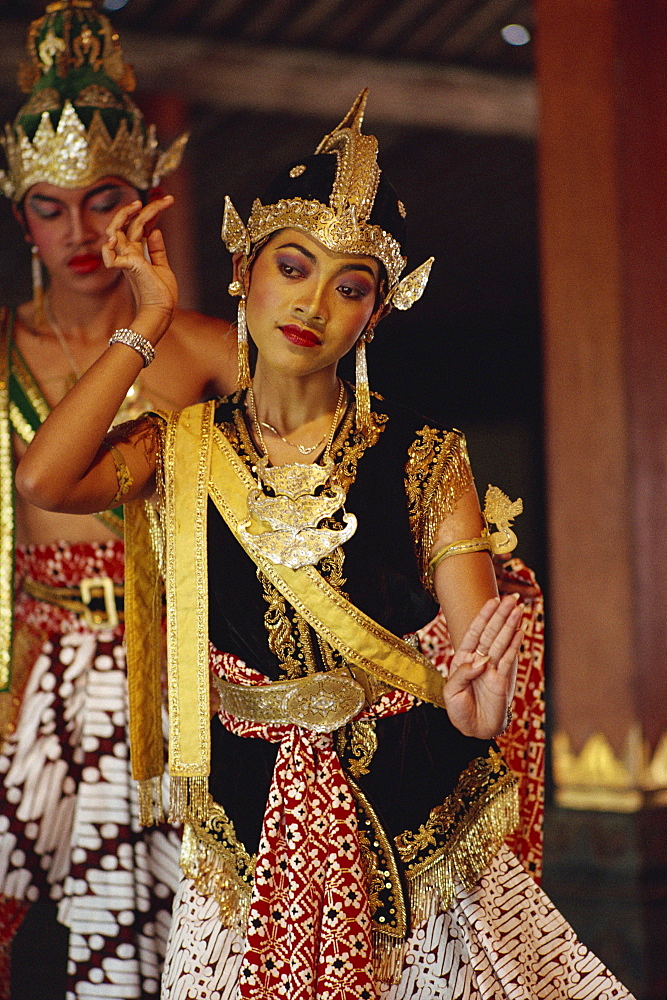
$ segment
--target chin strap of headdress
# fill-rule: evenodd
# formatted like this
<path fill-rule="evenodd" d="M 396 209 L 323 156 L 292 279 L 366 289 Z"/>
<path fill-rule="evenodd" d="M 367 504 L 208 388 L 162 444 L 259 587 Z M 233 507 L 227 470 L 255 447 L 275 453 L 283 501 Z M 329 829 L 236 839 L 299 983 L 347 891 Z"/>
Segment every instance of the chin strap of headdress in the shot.
<path fill-rule="evenodd" d="M 149 190 L 179 165 L 188 135 L 179 136 L 167 151 L 159 152 L 154 125 L 146 128 L 142 114 L 129 96 L 134 87 L 133 69 L 124 62 L 119 38 L 104 15 L 95 10 L 92 0 L 58 0 L 47 6 L 45 15 L 30 24 L 26 46 L 27 57 L 19 67 L 19 86 L 30 96 L 0 140 L 4 145 L 9 169 L 0 171 L 0 190 L 17 204 L 33 184 L 45 181 L 64 188 L 85 187 L 104 175 L 118 176 L 141 191 Z"/>

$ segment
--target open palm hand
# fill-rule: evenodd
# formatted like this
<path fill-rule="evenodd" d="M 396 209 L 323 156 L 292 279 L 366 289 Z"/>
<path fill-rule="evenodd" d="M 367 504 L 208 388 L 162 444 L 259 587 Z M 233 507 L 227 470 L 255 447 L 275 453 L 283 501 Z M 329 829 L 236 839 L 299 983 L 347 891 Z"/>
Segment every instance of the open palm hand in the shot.
<path fill-rule="evenodd" d="M 176 278 L 169 264 L 161 231 L 152 227 L 159 214 L 173 203 L 173 197 L 167 196 L 150 202 L 143 207 L 139 200 L 125 206 L 117 212 L 107 230 L 108 239 L 102 248 L 102 254 L 105 265 L 109 268 L 122 271 L 129 282 L 135 298 L 137 312 L 155 318 L 157 327 L 156 336 L 157 340 L 167 329 L 178 300 L 178 290 Z"/>
<path fill-rule="evenodd" d="M 482 739 L 489 739 L 499 734 L 505 728 L 508 707 L 512 701 L 517 667 L 517 656 L 523 637 L 521 622 L 523 607 L 516 602 L 516 595 L 502 598 L 493 598 L 486 603 L 468 628 L 460 645 L 452 660 L 449 676 L 444 689 L 445 704 L 451 721 L 463 734 Z"/>

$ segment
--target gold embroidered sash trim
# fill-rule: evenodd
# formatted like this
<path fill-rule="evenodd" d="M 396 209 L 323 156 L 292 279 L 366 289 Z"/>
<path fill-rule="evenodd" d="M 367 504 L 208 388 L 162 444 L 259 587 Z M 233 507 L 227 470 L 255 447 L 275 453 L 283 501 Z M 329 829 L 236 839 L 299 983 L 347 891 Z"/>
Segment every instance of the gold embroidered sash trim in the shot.
<path fill-rule="evenodd" d="M 349 662 L 384 682 L 444 708 L 443 679 L 424 656 L 362 612 L 328 584 L 312 565 L 296 570 L 270 563 L 252 544 L 251 536 L 241 537 L 238 526 L 247 518 L 247 494 L 255 485 L 253 478 L 221 431 L 214 427 L 215 448 L 211 452 L 211 475 L 209 493 L 225 521 L 246 552 L 301 616 L 334 648 Z"/>
<path fill-rule="evenodd" d="M 170 817 L 172 821 L 192 816 L 203 820 L 207 811 L 210 762 L 210 743 L 207 556 L 206 515 L 213 420 L 215 403 L 211 401 L 189 408 L 169 418 L 165 434 L 164 459 L 166 541 L 165 568 L 167 595 L 167 646 L 170 723 L 169 768 L 171 779 Z"/>
<path fill-rule="evenodd" d="M 161 591 L 158 577 L 157 556 L 153 547 L 146 501 L 136 500 L 125 506 L 125 595 L 127 667 L 129 707 L 129 735 L 133 777 L 139 782 L 139 808 L 141 825 L 147 826 L 163 821 L 161 777 L 164 767 L 164 748 L 162 728 L 162 678 L 160 617 L 161 613 Z"/>
<path fill-rule="evenodd" d="M 292 724 L 319 733 L 333 732 L 354 718 L 363 708 L 365 697 L 363 688 L 344 670 L 321 672 L 285 681 L 275 681 L 265 685 L 241 685 L 228 682 L 214 674 L 213 682 L 220 695 L 222 709 L 241 719 L 267 724 Z"/>
<path fill-rule="evenodd" d="M 13 619 L 14 534 L 14 494 L 11 431 L 9 411 L 9 385 L 8 326 L 10 321 L 8 310 L 4 309 L 0 312 L 0 692 L 9 692 L 11 677 L 11 654 Z"/>

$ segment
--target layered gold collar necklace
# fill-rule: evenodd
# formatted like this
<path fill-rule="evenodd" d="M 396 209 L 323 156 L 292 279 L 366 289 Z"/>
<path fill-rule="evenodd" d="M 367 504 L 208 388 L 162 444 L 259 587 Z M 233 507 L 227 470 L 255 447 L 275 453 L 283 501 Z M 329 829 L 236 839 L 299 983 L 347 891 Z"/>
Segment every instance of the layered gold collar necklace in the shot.
<path fill-rule="evenodd" d="M 341 527 L 319 526 L 324 519 L 331 520 L 336 512 L 344 507 L 345 493 L 343 487 L 329 482 L 334 466 L 331 453 L 336 430 L 345 407 L 346 394 L 344 385 L 341 380 L 338 401 L 321 461 L 308 464 L 299 463 L 271 466 L 257 413 L 252 386 L 247 391 L 248 410 L 263 454 L 253 470 L 261 485 L 248 494 L 248 519 L 238 528 L 243 537 L 273 563 L 296 569 L 308 565 L 314 565 L 354 535 L 357 527 L 357 517 L 343 511 Z M 303 454 L 310 454 L 323 442 L 324 438 L 304 451 L 271 428 L 283 441 Z M 268 487 L 272 495 L 265 492 Z"/>

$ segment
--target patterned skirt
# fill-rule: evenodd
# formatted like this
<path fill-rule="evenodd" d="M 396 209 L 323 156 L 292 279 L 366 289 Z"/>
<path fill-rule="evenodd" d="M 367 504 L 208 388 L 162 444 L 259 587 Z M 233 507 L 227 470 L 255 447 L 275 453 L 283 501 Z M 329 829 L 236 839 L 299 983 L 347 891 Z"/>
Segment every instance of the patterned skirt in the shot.
<path fill-rule="evenodd" d="M 451 909 L 432 917 L 412 932 L 407 944 L 399 983 L 379 987 L 378 1000 L 633 1000 L 632 996 L 578 939 L 570 926 L 507 848 L 503 848 L 471 892 L 461 888 Z M 175 899 L 173 919 L 162 985 L 162 1000 L 234 1000 L 244 947 L 243 936 L 222 926 L 217 901 L 199 894 L 190 880 L 183 878 Z"/>
<path fill-rule="evenodd" d="M 59 921 L 69 929 L 68 999 L 117 1000 L 157 996 L 170 919 L 172 900 L 180 875 L 178 861 L 181 839 L 169 829 L 140 830 L 136 786 L 131 776 L 127 736 L 127 688 L 122 629 L 91 630 L 75 615 L 19 592 L 15 610 L 17 645 L 32 657 L 16 728 L 0 750 L 0 894 L 25 902 L 57 901 Z M 18 575 L 52 586 L 75 586 L 83 577 L 108 576 L 117 584 L 123 581 L 123 547 L 120 541 L 101 544 L 41 545 L 17 552 Z"/>

